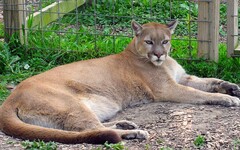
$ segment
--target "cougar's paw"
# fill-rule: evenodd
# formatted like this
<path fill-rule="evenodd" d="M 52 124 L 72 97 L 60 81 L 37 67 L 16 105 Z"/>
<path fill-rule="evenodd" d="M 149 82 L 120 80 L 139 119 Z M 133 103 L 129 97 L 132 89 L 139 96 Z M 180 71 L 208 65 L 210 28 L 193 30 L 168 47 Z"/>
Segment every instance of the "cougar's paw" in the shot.
<path fill-rule="evenodd" d="M 234 96 L 238 97 L 239 99 L 240 97 L 240 90 L 236 90 L 234 91 L 233 92 Z"/>
<path fill-rule="evenodd" d="M 214 100 L 207 101 L 207 104 L 214 105 L 220 105 L 228 107 L 235 106 L 240 106 L 240 99 L 236 97 L 232 96 L 224 95 L 222 95 L 222 97 L 218 99 Z"/>
<path fill-rule="evenodd" d="M 234 96 L 240 97 L 240 93 L 239 95 L 240 91 L 240 87 L 236 84 L 225 81 L 222 81 L 224 82 L 220 83 L 221 88 L 225 90 L 226 90 L 227 94 Z"/>
<path fill-rule="evenodd" d="M 130 130 L 130 131 L 122 135 L 122 138 L 125 139 L 129 140 L 132 139 L 148 139 L 149 137 L 149 135 L 147 131 L 139 130 Z"/>
<path fill-rule="evenodd" d="M 231 106 L 240 106 L 240 99 L 236 97 L 231 97 Z"/>
<path fill-rule="evenodd" d="M 138 127 L 135 123 L 130 121 L 125 120 L 121 120 L 123 121 L 120 121 L 115 124 L 117 129 L 127 130 L 131 130 L 139 128 Z"/>

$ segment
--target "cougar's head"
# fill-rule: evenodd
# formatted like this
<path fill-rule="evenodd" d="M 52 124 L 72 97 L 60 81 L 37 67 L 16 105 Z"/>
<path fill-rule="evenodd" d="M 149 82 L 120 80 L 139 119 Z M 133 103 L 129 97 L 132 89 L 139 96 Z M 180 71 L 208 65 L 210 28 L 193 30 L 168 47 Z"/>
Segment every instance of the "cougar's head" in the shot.
<path fill-rule="evenodd" d="M 146 58 L 150 61 L 156 66 L 160 66 L 166 58 L 167 57 L 171 47 L 170 40 L 175 28 L 176 28 L 177 24 L 177 20 L 176 20 L 169 23 L 165 24 L 154 23 L 154 22 L 141 25 L 135 21 L 132 21 L 132 28 L 135 33 L 135 47 L 138 54 L 142 57 Z"/>

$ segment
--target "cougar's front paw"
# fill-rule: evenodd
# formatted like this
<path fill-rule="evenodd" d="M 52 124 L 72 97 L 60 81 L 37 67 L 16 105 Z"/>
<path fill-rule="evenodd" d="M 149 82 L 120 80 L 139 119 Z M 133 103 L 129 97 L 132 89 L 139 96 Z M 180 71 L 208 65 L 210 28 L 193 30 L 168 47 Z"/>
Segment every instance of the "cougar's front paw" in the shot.
<path fill-rule="evenodd" d="M 239 106 L 240 104 L 240 99 L 236 97 L 230 96 L 226 96 L 225 98 L 224 96 L 224 100 L 223 105 L 228 107 L 233 106 Z"/>
<path fill-rule="evenodd" d="M 231 101 L 230 106 L 240 106 L 240 99 L 236 97 L 231 97 Z"/>
<path fill-rule="evenodd" d="M 122 120 L 116 123 L 116 128 L 118 129 L 127 130 L 131 130 L 136 129 L 139 127 L 133 122 L 125 120 Z"/>
<path fill-rule="evenodd" d="M 131 139 L 148 139 L 149 137 L 149 135 L 147 131 L 139 130 L 129 130 L 130 132 L 123 134 L 122 137 L 124 139 L 130 140 Z"/>
<path fill-rule="evenodd" d="M 223 83 L 220 83 L 221 88 L 225 90 L 227 94 L 234 96 L 236 96 L 240 98 L 240 87 L 236 84 L 225 81 L 221 82 Z"/>
<path fill-rule="evenodd" d="M 227 95 L 221 94 L 221 96 L 213 100 L 210 100 L 206 101 L 206 104 L 213 105 L 220 105 L 228 107 L 235 106 L 240 106 L 240 99 L 236 97 Z"/>
<path fill-rule="evenodd" d="M 240 90 L 236 90 L 234 91 L 233 92 L 234 96 L 238 97 L 239 99 L 240 97 Z"/>

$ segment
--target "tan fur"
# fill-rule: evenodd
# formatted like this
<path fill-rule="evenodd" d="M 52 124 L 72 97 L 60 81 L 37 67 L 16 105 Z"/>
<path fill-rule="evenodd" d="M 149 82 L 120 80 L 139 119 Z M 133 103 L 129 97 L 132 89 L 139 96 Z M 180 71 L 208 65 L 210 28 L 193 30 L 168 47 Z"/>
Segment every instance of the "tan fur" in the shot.
<path fill-rule="evenodd" d="M 219 79 L 209 78 L 206 79 L 186 74 L 184 69 L 173 59 L 168 54 L 171 46 L 170 42 L 171 36 L 177 23 L 176 21 L 165 25 L 156 23 L 150 23 L 141 25 L 133 20 L 132 27 L 136 35 L 132 41 L 122 53 L 101 58 L 77 62 L 57 67 L 41 74 L 32 77 L 20 83 L 0 108 L 0 130 L 9 135 L 24 139 L 39 139 L 47 141 L 55 141 L 65 143 L 103 143 L 107 141 L 114 143 L 121 141 L 123 139 L 131 139 L 136 138 L 143 139 L 147 139 L 148 135 L 147 131 L 139 130 L 135 124 L 131 122 L 123 120 L 118 122 L 104 123 L 103 122 L 113 117 L 119 111 L 127 107 L 150 102 L 167 101 L 186 103 L 203 104 L 218 104 L 226 106 L 239 106 L 239 102 L 240 93 L 237 85 Z M 221 92 L 227 94 L 216 93 Z"/>

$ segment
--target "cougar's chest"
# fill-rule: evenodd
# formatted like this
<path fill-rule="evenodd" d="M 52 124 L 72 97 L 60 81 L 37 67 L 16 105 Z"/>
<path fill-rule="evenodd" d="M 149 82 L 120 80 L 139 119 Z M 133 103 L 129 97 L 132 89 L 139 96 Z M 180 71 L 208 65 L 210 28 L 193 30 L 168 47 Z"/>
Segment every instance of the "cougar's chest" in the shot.
<path fill-rule="evenodd" d="M 164 71 L 165 76 L 168 76 L 169 77 L 178 83 L 183 75 L 186 74 L 186 73 L 182 66 L 175 61 L 175 60 L 170 57 L 169 57 L 165 64 L 164 65 L 165 73 Z"/>

